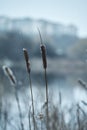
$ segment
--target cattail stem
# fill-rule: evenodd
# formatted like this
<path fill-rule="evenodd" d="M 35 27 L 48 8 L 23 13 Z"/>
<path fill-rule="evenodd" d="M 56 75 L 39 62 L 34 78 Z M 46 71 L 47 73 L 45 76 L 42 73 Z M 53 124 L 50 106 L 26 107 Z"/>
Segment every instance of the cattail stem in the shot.
<path fill-rule="evenodd" d="M 30 114 L 30 110 L 29 108 L 28 116 L 29 126 L 29 130 L 31 130 L 31 119 Z"/>
<path fill-rule="evenodd" d="M 30 88 L 31 95 L 32 105 L 33 117 L 34 130 L 35 130 L 35 116 L 34 118 L 35 114 L 34 109 L 34 105 L 33 94 L 32 87 L 31 76 L 29 72 L 29 76 Z"/>
<path fill-rule="evenodd" d="M 46 97 L 47 109 L 47 117 L 48 115 L 48 86 L 47 81 L 47 77 L 46 68 L 44 72 L 45 72 L 45 78 L 46 90 Z"/>
<path fill-rule="evenodd" d="M 78 130 L 82 130 L 80 128 L 81 125 L 80 124 L 80 113 L 78 105 L 77 106 L 77 120 L 78 126 Z"/>
<path fill-rule="evenodd" d="M 46 109 L 47 121 L 47 130 L 48 130 L 49 127 L 48 126 L 49 115 L 48 106 L 48 90 L 47 77 L 47 73 L 45 68 L 44 71 L 45 79 L 46 91 L 46 101 L 47 105 Z"/>

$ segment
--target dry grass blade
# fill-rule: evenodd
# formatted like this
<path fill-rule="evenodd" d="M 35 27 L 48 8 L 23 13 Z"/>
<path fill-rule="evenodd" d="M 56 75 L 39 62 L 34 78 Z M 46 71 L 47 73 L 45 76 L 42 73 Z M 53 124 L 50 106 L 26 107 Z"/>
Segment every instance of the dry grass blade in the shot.
<path fill-rule="evenodd" d="M 40 41 L 40 44 L 43 45 L 41 34 L 39 28 L 37 28 L 39 33 L 41 43 Z"/>

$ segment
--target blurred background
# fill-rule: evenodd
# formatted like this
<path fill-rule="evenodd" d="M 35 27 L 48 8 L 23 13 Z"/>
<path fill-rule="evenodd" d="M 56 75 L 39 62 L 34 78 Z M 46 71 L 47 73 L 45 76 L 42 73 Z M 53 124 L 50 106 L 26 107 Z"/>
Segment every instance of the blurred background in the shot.
<path fill-rule="evenodd" d="M 68 96 L 70 95 L 72 99 L 71 93 L 73 89 L 75 90 L 80 87 L 77 82 L 79 78 L 86 81 L 87 77 L 87 62 L 86 64 L 87 56 L 87 15 L 86 16 L 87 8 L 87 0 L 43 0 L 45 1 L 39 0 L 4 0 L 0 0 L 0 91 L 1 95 L 6 93 L 10 93 L 11 89 L 10 84 L 7 78 L 4 74 L 2 68 L 3 64 L 11 67 L 18 81 L 20 90 L 24 86 L 28 86 L 28 81 L 25 63 L 22 49 L 27 48 L 30 58 L 31 64 L 31 68 L 32 82 L 35 87 L 39 86 L 40 88 L 44 87 L 44 79 L 42 63 L 41 59 L 40 46 L 40 39 L 39 34 L 37 28 L 41 29 L 40 30 L 43 42 L 46 46 L 47 52 L 47 58 L 48 66 L 47 71 L 49 88 L 55 91 L 56 88 L 61 91 Z"/>

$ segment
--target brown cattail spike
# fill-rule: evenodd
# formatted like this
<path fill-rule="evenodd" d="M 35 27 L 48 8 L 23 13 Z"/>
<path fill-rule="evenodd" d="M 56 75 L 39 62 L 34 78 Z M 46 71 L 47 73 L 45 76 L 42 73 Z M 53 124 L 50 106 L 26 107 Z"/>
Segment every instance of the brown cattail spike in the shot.
<path fill-rule="evenodd" d="M 41 50 L 43 63 L 43 68 L 46 69 L 47 68 L 47 64 L 46 53 L 46 49 L 44 45 L 41 45 Z"/>
<path fill-rule="evenodd" d="M 23 50 L 26 63 L 28 73 L 30 73 L 30 67 L 29 56 L 27 51 L 24 47 Z"/>

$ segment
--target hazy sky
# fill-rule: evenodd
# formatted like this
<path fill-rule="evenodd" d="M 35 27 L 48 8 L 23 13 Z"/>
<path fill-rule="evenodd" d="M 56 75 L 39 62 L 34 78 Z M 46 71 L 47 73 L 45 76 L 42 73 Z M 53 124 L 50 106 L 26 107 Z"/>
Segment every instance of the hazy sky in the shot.
<path fill-rule="evenodd" d="M 87 0 L 0 0 L 0 15 L 10 16 L 11 17 L 30 17 L 38 19 L 39 18 L 50 20 L 52 21 L 64 23 L 66 25 L 70 24 L 74 24 L 78 27 L 79 31 L 79 35 L 83 37 L 87 36 L 87 14 L 86 16 L 87 8 Z"/>

